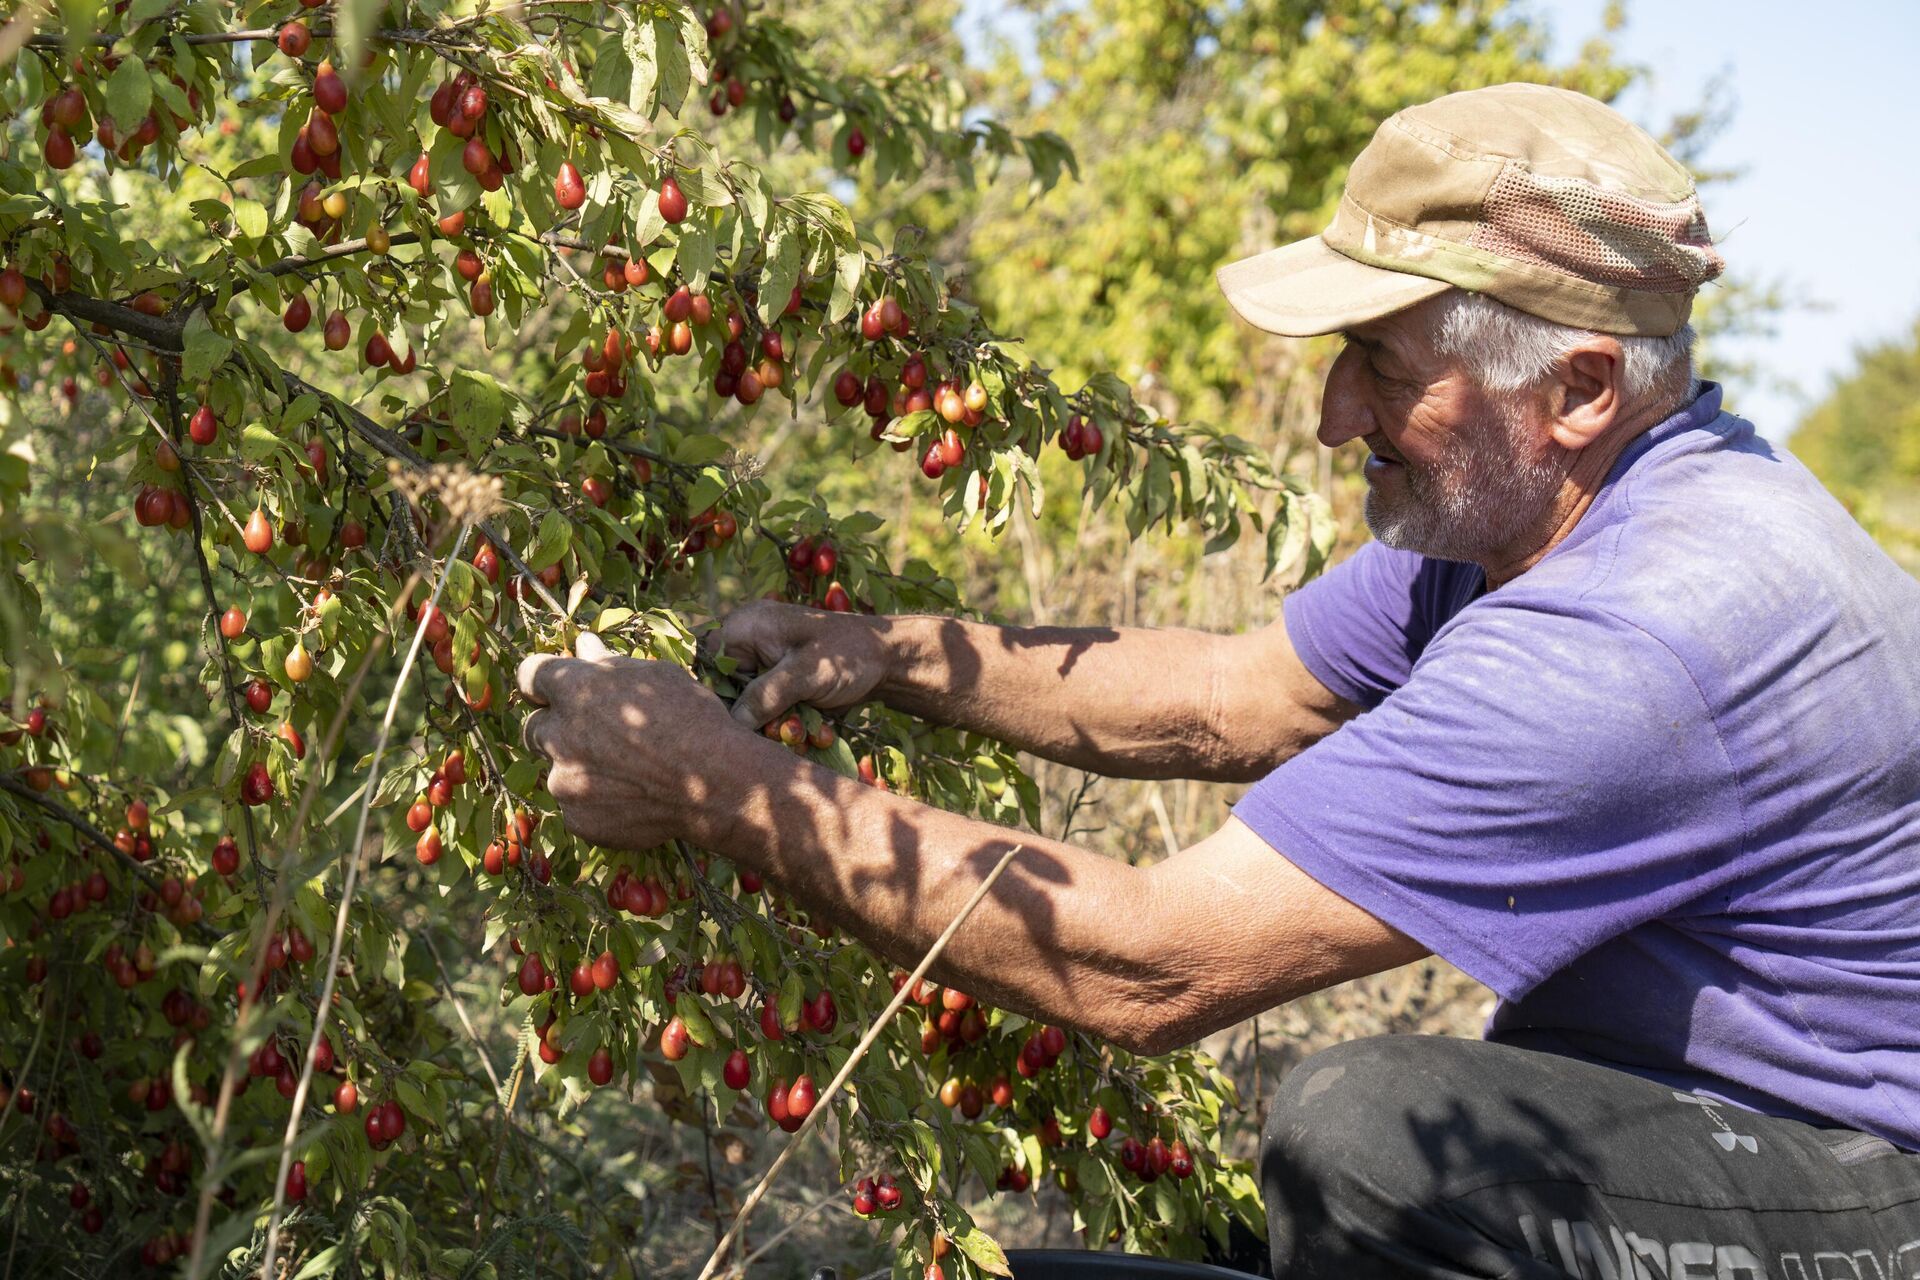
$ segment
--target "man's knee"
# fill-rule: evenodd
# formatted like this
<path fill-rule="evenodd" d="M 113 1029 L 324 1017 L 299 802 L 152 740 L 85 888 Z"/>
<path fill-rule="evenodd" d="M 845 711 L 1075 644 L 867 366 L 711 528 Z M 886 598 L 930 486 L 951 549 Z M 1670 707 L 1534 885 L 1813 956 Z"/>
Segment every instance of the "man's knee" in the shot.
<path fill-rule="evenodd" d="M 1470 1088 L 1472 1042 L 1413 1036 L 1384 1036 L 1342 1043 L 1303 1060 L 1281 1081 L 1262 1135 L 1261 1174 L 1277 1275 L 1364 1274 L 1368 1261 L 1352 1252 L 1361 1236 L 1392 1228 L 1412 1207 L 1436 1202 L 1445 1173 L 1432 1158 L 1426 1115 L 1453 1087 Z"/>
<path fill-rule="evenodd" d="M 1460 1047 L 1474 1043 L 1419 1036 L 1381 1036 L 1342 1043 L 1315 1054 L 1298 1064 L 1283 1080 L 1275 1096 L 1263 1136 L 1263 1174 L 1271 1178 L 1319 1177 L 1400 1158 L 1417 1145 L 1419 1122 L 1412 1109 L 1417 1101 L 1431 1102 L 1444 1088 L 1444 1078 L 1457 1073 Z"/>

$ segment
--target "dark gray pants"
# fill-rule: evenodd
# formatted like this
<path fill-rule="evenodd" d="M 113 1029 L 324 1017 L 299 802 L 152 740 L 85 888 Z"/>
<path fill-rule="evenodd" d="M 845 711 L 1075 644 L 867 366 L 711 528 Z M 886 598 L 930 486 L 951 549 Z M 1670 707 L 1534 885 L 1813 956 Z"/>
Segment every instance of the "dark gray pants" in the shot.
<path fill-rule="evenodd" d="M 1310 1057 L 1285 1077 L 1265 1130 L 1261 1168 L 1276 1277 L 1357 1280 L 1392 1277 L 1624 1280 L 1920 1280 L 1920 1158 L 1871 1136 L 1755 1114 L 1579 1060 L 1484 1042 L 1419 1036 L 1388 1036 L 1346 1043 Z"/>

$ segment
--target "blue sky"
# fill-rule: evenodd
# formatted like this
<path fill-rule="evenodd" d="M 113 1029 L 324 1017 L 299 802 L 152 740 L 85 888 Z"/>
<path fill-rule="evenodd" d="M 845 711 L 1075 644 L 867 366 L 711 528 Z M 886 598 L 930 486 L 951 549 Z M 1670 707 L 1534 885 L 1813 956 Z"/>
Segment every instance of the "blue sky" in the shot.
<path fill-rule="evenodd" d="M 1744 170 L 1741 178 L 1707 187 L 1702 197 L 1732 274 L 1779 283 L 1820 305 L 1780 316 L 1774 334 L 1742 343 L 1737 353 L 1798 390 L 1756 383 L 1732 388 L 1730 404 L 1775 438 L 1786 435 L 1805 407 L 1851 366 L 1855 348 L 1909 332 L 1920 311 L 1920 103 L 1912 90 L 1920 51 L 1920 3 L 1910 0 L 1866 0 L 1818 6 L 1779 0 L 1641 0 L 1628 6 L 1628 26 L 1614 38 L 1621 59 L 1648 68 L 1649 78 L 1617 105 L 1640 123 L 1654 128 L 1697 103 L 1708 79 L 1721 77 L 1732 107 L 1732 119 L 1702 159 L 1709 166 Z M 1570 55 L 1599 26 L 1605 0 L 1532 0 L 1530 7 L 1552 23 L 1557 48 Z"/>
<path fill-rule="evenodd" d="M 1612 37 L 1621 60 L 1647 68 L 1647 79 L 1618 104 L 1629 116 L 1656 131 L 1676 114 L 1699 106 L 1707 82 L 1719 78 L 1732 118 L 1701 159 L 1706 166 L 1743 172 L 1703 191 L 1709 221 L 1735 276 L 1782 285 L 1789 294 L 1816 304 L 1779 316 L 1770 334 L 1729 342 L 1727 353 L 1761 370 L 1760 377 L 1730 388 L 1730 404 L 1773 438 L 1784 438 L 1809 404 L 1850 367 L 1857 347 L 1907 333 L 1920 313 L 1920 98 L 1911 91 L 1920 63 L 1920 0 L 1858 0 L 1817 6 L 1783 0 L 1629 0 L 1627 27 Z M 1599 29 L 1606 0 L 1522 0 L 1516 5 L 1550 24 L 1559 56 L 1569 57 Z M 998 0 L 967 0 L 960 31 L 973 50 L 990 34 L 1030 45 L 1031 29 Z"/>

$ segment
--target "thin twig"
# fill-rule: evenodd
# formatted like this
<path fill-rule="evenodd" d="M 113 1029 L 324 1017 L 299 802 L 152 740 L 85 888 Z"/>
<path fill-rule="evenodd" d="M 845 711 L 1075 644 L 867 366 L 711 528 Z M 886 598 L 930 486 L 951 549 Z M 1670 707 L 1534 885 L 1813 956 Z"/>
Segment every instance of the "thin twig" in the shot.
<path fill-rule="evenodd" d="M 480 1038 L 454 986 L 432 938 L 430 929 L 423 929 L 419 934 L 435 964 L 443 989 L 454 1006 L 460 1023 L 473 1043 L 482 1066 L 494 1089 L 496 1099 L 501 1095 L 502 1083 Z"/>
<path fill-rule="evenodd" d="M 412 641 L 393 688 L 374 747 L 368 773 L 369 784 L 365 792 L 341 891 L 326 972 L 319 998 L 312 1034 L 307 1045 L 283 1140 L 261 1271 L 262 1275 L 273 1276 L 285 1203 L 287 1179 L 305 1101 L 315 1069 L 314 1051 L 324 1033 L 338 974 L 339 963 L 347 931 L 348 917 L 365 853 L 365 841 L 372 803 L 377 793 L 381 762 L 397 714 L 399 703 L 424 642 L 424 635 L 448 578 L 447 568 L 459 558 L 473 526 L 464 523 L 448 557 L 442 564 L 427 608 L 420 611 Z"/>
<path fill-rule="evenodd" d="M 776 1176 L 819 1124 L 830 1103 L 895 1014 L 937 960 L 951 940 L 1024 845 L 1010 847 L 977 888 L 875 1020 L 840 1070 L 820 1093 L 813 1108 L 791 1140 L 755 1186 L 740 1209 L 732 1225 L 703 1268 L 697 1280 L 711 1280 L 726 1253 L 744 1229 L 752 1211 L 767 1192 Z"/>
<path fill-rule="evenodd" d="M 837 1205 L 845 1207 L 842 1202 L 832 1196 L 824 1196 L 803 1210 L 801 1214 L 762 1243 L 759 1247 L 742 1259 L 733 1273 L 743 1276 L 751 1265 L 769 1252 L 783 1240 L 816 1214 L 823 1209 Z"/>
<path fill-rule="evenodd" d="M 241 1005 L 241 1019 L 234 1027 L 215 1105 L 208 1170 L 217 1168 L 212 1152 L 224 1139 L 243 1055 L 240 1050 L 248 1029 L 264 1002 L 257 997 Z M 365 679 L 385 645 L 387 631 L 379 631 L 368 648 L 347 687 L 338 709 L 322 739 L 316 759 L 332 759 Z M 211 1176 L 204 1178 L 196 1216 L 188 1270 L 189 1280 L 200 1280 L 217 1180 Z M 284 908 L 291 877 L 277 876 L 271 897 L 266 897 L 259 921 L 255 953 L 263 952 Z M 283 865 L 292 858 L 321 786 L 317 779 L 304 788 L 292 820 L 288 827 L 288 845 L 283 855 Z M 421 578 L 417 571 L 408 578 L 394 598 L 408 600 Z M 264 967 L 255 968 L 256 980 L 264 983 Z M 389 615 L 390 621 L 398 617 L 397 611 Z"/>

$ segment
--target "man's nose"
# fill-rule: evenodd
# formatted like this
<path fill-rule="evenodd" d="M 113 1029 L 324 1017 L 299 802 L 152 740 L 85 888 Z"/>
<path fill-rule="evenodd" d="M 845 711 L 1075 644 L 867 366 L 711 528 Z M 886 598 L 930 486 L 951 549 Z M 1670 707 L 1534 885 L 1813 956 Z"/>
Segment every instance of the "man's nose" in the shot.
<path fill-rule="evenodd" d="M 1349 441 L 1366 436 L 1373 431 L 1373 419 L 1358 386 L 1359 371 L 1357 350 L 1350 345 L 1339 354 L 1329 372 L 1323 391 L 1321 419 L 1317 433 L 1318 440 L 1328 448 L 1335 448 Z"/>

